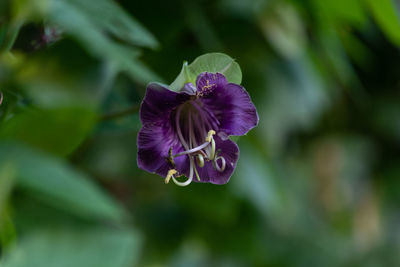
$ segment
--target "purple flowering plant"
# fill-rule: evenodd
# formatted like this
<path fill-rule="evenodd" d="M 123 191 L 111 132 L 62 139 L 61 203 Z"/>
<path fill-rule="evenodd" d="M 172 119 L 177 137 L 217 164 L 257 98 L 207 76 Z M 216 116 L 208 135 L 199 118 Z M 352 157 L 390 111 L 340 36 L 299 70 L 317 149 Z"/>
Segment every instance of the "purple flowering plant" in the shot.
<path fill-rule="evenodd" d="M 138 155 L 137 160 L 139 168 L 164 177 L 167 184 L 170 180 L 180 186 L 189 185 L 192 181 L 219 184 L 224 184 L 228 182 L 236 166 L 239 156 L 239 149 L 236 143 L 229 139 L 229 136 L 242 136 L 257 125 L 259 120 L 256 109 L 244 87 L 240 86 L 241 78 L 241 71 L 239 65 L 227 55 L 219 53 L 211 53 L 199 57 L 189 65 L 185 62 L 181 72 L 174 82 L 169 86 L 157 83 L 150 83 L 147 87 L 146 93 L 140 108 L 140 119 L 142 123 L 142 127 L 138 135 Z M 185 176 L 186 180 L 182 181 L 178 176 Z"/>

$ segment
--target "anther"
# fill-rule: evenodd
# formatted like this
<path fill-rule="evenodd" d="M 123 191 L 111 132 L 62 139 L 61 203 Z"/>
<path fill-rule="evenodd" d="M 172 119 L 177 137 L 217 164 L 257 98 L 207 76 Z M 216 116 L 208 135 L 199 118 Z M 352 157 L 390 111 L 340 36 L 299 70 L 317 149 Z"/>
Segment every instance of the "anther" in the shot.
<path fill-rule="evenodd" d="M 203 166 L 204 168 L 204 159 L 203 155 L 199 154 L 198 154 L 196 158 L 197 165 L 202 168 Z"/>
<path fill-rule="evenodd" d="M 205 148 L 211 143 L 213 155 L 215 155 L 215 142 L 212 136 L 216 134 L 217 133 L 213 130 L 210 130 L 205 140 L 205 143 L 202 144 L 194 148 L 175 154 L 173 157 L 174 158 L 187 154 L 192 154 L 196 152 L 200 151 Z M 211 160 L 214 158 L 212 157 L 207 157 Z"/>
<path fill-rule="evenodd" d="M 177 172 L 175 169 L 170 169 L 167 174 L 167 175 L 165 179 L 165 183 L 168 184 L 171 178 L 174 178 L 174 175 L 178 173 Z"/>
<path fill-rule="evenodd" d="M 172 153 L 172 147 L 169 149 L 168 156 L 167 160 L 170 165 L 172 165 L 173 169 L 175 166 L 175 164 Z"/>
<path fill-rule="evenodd" d="M 205 140 L 207 142 L 212 142 L 210 141 L 214 138 L 211 137 L 217 133 L 213 130 L 210 130 L 208 133 L 208 134 Z"/>

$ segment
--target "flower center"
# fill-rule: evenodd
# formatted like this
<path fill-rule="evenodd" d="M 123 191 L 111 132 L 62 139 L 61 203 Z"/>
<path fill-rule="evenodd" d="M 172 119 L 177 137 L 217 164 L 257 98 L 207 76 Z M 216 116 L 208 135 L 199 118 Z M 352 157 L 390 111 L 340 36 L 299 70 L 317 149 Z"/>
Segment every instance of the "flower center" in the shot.
<path fill-rule="evenodd" d="M 212 166 L 219 172 L 224 172 L 226 165 L 225 157 L 218 156 L 220 150 L 216 150 L 216 143 L 213 136 L 217 133 L 214 129 L 219 128 L 219 122 L 214 115 L 206 109 L 202 107 L 202 103 L 196 99 L 192 99 L 177 108 L 174 118 L 175 128 L 177 134 L 180 142 L 184 149 L 184 151 L 172 155 L 172 149 L 171 147 L 168 160 L 174 165 L 174 159 L 181 156 L 186 156 L 189 158 L 190 166 L 188 179 L 184 182 L 179 182 L 175 177 L 175 175 L 179 175 L 175 169 L 171 169 L 168 173 L 166 179 L 167 184 L 171 178 L 178 186 L 185 186 L 191 183 L 195 174 L 199 182 L 200 179 L 197 168 L 202 168 L 205 166 L 205 162 L 212 162 Z"/>

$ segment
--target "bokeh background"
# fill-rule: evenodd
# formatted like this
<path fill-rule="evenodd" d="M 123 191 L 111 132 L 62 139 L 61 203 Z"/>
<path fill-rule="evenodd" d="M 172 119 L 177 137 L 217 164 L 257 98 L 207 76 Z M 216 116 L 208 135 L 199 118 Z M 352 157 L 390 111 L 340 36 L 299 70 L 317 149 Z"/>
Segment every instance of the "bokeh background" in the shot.
<path fill-rule="evenodd" d="M 216 1 L 42 0 L 0 0 L 0 89 L 4 97 L 0 110 L 0 266 L 11 267 L 246 266 L 400 266 L 400 23 L 399 19 L 400 3 L 394 0 L 220 0 Z M 138 117 L 138 109 L 148 81 L 171 83 L 179 73 L 184 60 L 193 61 L 197 56 L 210 52 L 223 52 L 236 59 L 243 71 L 243 84 L 252 97 L 260 116 L 260 125 L 238 141 L 241 152 L 238 166 L 230 182 L 223 186 L 196 183 L 184 188 L 164 183 L 163 178 L 139 170 L 136 164 L 136 135 L 141 126 Z"/>

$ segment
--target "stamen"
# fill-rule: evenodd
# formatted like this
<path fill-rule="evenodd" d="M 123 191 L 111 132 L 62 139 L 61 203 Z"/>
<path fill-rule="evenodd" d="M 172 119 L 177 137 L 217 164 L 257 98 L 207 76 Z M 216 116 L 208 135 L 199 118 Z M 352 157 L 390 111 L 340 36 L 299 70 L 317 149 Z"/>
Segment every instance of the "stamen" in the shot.
<path fill-rule="evenodd" d="M 193 166 L 194 164 L 193 159 L 194 158 L 190 157 L 190 168 L 188 181 L 187 179 L 185 182 L 181 182 L 177 181 L 175 177 L 172 177 L 172 179 L 176 185 L 181 186 L 186 186 L 190 184 L 192 182 L 193 178 Z"/>
<path fill-rule="evenodd" d="M 165 179 L 165 183 L 168 184 L 171 178 L 175 177 L 173 176 L 178 172 L 174 169 L 170 169 L 167 174 L 166 178 Z"/>
<path fill-rule="evenodd" d="M 203 119 L 201 115 L 198 111 L 193 117 L 194 120 L 192 121 L 195 123 L 196 127 L 196 132 L 197 136 L 196 140 L 198 140 L 201 142 L 205 139 L 208 129 L 212 129 L 211 128 L 207 128 L 207 125 L 205 124 Z"/>
<path fill-rule="evenodd" d="M 194 170 L 198 181 L 200 181 L 200 178 L 197 170 L 195 164 L 194 165 Z"/>
<path fill-rule="evenodd" d="M 201 150 L 209 145 L 209 142 L 206 142 L 201 145 L 191 149 L 178 153 L 174 155 L 174 158 L 179 156 L 187 154 L 191 154 L 193 153 Z"/>
<path fill-rule="evenodd" d="M 216 153 L 215 154 L 216 146 L 215 141 L 213 138 L 211 141 L 211 149 L 209 157 L 210 160 L 214 160 Z"/>
<path fill-rule="evenodd" d="M 189 148 L 188 144 L 186 142 L 183 137 L 179 123 L 180 118 L 180 114 L 183 107 L 183 105 L 182 105 L 178 107 L 176 114 L 176 121 L 175 119 L 176 124 L 176 128 L 178 136 L 180 140 L 180 141 L 186 150 L 190 149 Z"/>
<path fill-rule="evenodd" d="M 172 179 L 177 186 L 188 186 L 193 180 L 193 176 L 196 175 L 197 180 L 201 181 L 197 166 L 201 168 L 205 167 L 205 160 L 212 162 L 214 169 L 220 172 L 224 171 L 226 167 L 226 161 L 224 157 L 218 155 L 219 153 L 216 148 L 216 142 L 213 136 L 217 134 L 214 129 L 218 129 L 219 122 L 217 118 L 200 103 L 195 100 L 190 101 L 192 108 L 188 108 L 186 118 L 181 117 L 181 113 L 185 105 L 181 105 L 177 108 L 175 116 L 176 133 L 181 144 L 184 150 L 172 156 L 172 147 L 170 150 L 168 156 L 169 163 L 174 167 L 174 158 L 185 155 L 190 159 L 190 166 L 189 175 L 186 181 L 181 182 L 175 177 L 178 172 L 174 169 L 169 171 L 165 181 L 167 183 Z M 201 143 L 203 139 L 205 142 Z"/>
<path fill-rule="evenodd" d="M 196 158 L 196 159 L 198 166 L 202 168 L 203 166 L 204 168 L 204 157 L 200 154 L 198 154 Z"/>
<path fill-rule="evenodd" d="M 203 129 L 205 123 L 210 130 L 212 128 L 210 123 L 207 117 L 205 116 L 203 108 L 201 107 L 200 106 L 196 101 L 193 101 L 191 102 L 193 106 L 197 109 L 199 116 L 202 121 L 203 122 L 199 125 L 201 125 Z"/>
<path fill-rule="evenodd" d="M 175 168 L 175 164 L 172 153 L 172 148 L 171 146 L 168 153 L 168 157 L 167 160 L 169 164 L 171 164 L 172 167 Z"/>
<path fill-rule="evenodd" d="M 205 142 L 211 142 L 212 138 L 212 136 L 216 134 L 217 133 L 213 130 L 210 130 L 208 133 L 208 134 L 205 140 L 207 141 Z"/>
<path fill-rule="evenodd" d="M 193 131 L 191 116 L 192 116 L 192 112 L 190 110 L 188 116 L 189 132 L 189 147 L 192 148 L 193 146 L 193 142 L 195 139 L 195 137 Z"/>
<path fill-rule="evenodd" d="M 178 153 L 174 155 L 174 158 L 183 155 L 188 154 L 192 154 L 205 148 L 211 143 L 212 146 L 210 155 L 212 155 L 212 157 L 209 157 L 209 159 L 213 160 L 215 153 L 215 142 L 212 136 L 216 134 L 217 133 L 213 130 L 209 130 L 208 135 L 205 140 L 206 140 L 206 142 L 194 148 Z"/>
<path fill-rule="evenodd" d="M 220 172 L 223 172 L 225 170 L 226 164 L 225 158 L 221 156 L 217 156 L 213 162 L 213 165 L 216 170 Z M 222 166 L 219 166 L 218 164 L 218 160 L 221 160 Z"/>

